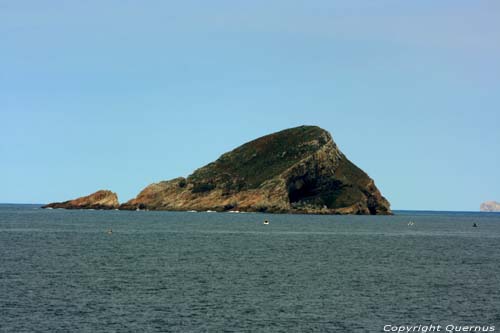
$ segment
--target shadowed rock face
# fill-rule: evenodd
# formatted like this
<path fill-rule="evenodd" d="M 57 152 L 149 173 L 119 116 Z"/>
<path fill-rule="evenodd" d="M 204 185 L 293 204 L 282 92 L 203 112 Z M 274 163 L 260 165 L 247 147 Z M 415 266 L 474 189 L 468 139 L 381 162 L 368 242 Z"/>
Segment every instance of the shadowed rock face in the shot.
<path fill-rule="evenodd" d="M 82 197 L 72 200 L 61 202 L 51 203 L 42 207 L 43 208 L 54 208 L 77 209 L 117 209 L 119 206 L 118 198 L 116 194 L 110 191 L 106 190 L 100 190 L 90 195 Z"/>
<path fill-rule="evenodd" d="M 489 201 L 481 204 L 480 209 L 480 211 L 485 212 L 500 212 L 500 203 L 493 201 Z"/>
<path fill-rule="evenodd" d="M 217 160 L 197 170 L 187 178 L 178 178 L 149 185 L 135 198 L 120 206 L 120 209 L 182 210 L 205 210 L 226 211 L 230 210 L 287 213 L 344 214 L 391 214 L 389 203 L 381 194 L 370 177 L 346 158 L 340 151 L 327 131 L 315 126 L 302 126 L 268 135 L 247 143 L 223 155 Z"/>

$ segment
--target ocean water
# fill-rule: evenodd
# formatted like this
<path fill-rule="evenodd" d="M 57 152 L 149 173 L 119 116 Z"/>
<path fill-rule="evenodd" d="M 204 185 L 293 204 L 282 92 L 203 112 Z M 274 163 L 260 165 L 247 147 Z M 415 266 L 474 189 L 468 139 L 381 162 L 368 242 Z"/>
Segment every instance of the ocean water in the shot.
<path fill-rule="evenodd" d="M 383 332 L 384 325 L 476 325 L 500 327 L 500 213 L 396 212 L 396 216 L 330 216 L 165 212 L 44 210 L 28 205 L 0 205 L 0 332 Z M 263 219 L 270 219 L 270 225 L 263 225 Z"/>

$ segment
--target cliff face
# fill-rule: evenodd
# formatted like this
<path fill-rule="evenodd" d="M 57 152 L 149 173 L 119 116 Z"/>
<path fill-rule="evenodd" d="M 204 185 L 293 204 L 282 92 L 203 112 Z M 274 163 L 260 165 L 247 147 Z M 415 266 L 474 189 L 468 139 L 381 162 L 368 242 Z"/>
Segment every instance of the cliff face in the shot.
<path fill-rule="evenodd" d="M 485 202 L 480 205 L 480 211 L 485 212 L 500 212 L 500 203 L 493 201 L 487 201 L 489 202 Z"/>
<path fill-rule="evenodd" d="M 316 126 L 302 126 L 268 135 L 247 143 L 223 155 L 215 161 L 197 170 L 187 178 L 178 178 L 149 185 L 135 198 L 120 206 L 121 209 L 180 210 L 248 211 L 271 212 L 334 214 L 391 214 L 389 203 L 381 194 L 370 177 L 352 163 L 341 153 L 328 132 Z"/>
<path fill-rule="evenodd" d="M 54 208 L 77 209 L 117 209 L 119 206 L 118 198 L 116 194 L 110 191 L 106 190 L 101 190 L 89 195 L 68 201 L 62 202 L 51 203 L 42 207 L 43 208 Z"/>

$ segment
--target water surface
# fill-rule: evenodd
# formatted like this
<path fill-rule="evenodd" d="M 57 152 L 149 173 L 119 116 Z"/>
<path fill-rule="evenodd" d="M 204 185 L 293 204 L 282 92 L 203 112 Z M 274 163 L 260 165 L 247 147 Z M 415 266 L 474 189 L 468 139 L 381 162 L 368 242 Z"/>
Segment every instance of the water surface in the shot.
<path fill-rule="evenodd" d="M 0 205 L 0 331 L 11 332 L 222 332 L 380 332 L 386 324 L 500 325 L 500 214 L 490 213 L 415 212 L 396 212 L 396 216 L 333 216 L 114 211 L 44 210 L 28 205 Z M 270 219 L 270 225 L 261 224 L 264 219 Z M 415 226 L 407 226 L 410 220 L 415 222 Z"/>

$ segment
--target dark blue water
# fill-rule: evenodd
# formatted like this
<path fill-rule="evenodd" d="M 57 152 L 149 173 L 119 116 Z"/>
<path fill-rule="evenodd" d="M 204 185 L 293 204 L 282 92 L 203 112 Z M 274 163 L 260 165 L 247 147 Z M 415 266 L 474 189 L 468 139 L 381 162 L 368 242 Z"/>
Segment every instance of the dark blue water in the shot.
<path fill-rule="evenodd" d="M 0 332 L 374 332 L 382 332 L 385 324 L 491 325 L 500 326 L 500 213 L 474 213 L 398 212 L 396 216 L 327 216 L 200 213 L 42 210 L 34 206 L 0 205 Z M 264 218 L 272 222 L 268 225 L 261 224 Z M 415 221 L 415 226 L 407 226 L 410 220 Z"/>

